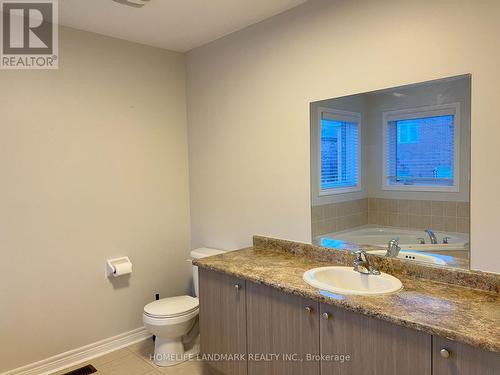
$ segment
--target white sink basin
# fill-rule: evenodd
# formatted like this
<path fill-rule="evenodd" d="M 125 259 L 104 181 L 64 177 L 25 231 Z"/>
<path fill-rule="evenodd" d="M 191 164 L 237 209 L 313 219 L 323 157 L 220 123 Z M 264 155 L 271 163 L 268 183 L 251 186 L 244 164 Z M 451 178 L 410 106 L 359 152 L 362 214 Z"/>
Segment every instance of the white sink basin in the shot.
<path fill-rule="evenodd" d="M 424 262 L 440 265 L 446 265 L 447 263 L 443 260 L 435 256 L 427 255 L 412 251 L 401 250 L 396 258 L 415 261 Z M 370 254 L 381 255 L 385 256 L 387 250 L 375 250 L 367 252 Z"/>
<path fill-rule="evenodd" d="M 402 288 L 402 284 L 400 280 L 386 273 L 382 273 L 379 275 L 367 275 L 354 271 L 352 267 L 332 266 L 316 268 L 306 271 L 303 276 L 305 282 L 316 288 L 338 294 L 365 295 L 377 295 L 389 293 L 397 291 Z"/>

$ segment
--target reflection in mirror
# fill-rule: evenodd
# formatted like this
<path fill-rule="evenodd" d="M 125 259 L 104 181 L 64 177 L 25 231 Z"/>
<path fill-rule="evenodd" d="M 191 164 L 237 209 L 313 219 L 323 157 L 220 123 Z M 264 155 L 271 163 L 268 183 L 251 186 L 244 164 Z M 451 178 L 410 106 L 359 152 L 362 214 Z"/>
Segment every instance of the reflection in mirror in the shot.
<path fill-rule="evenodd" d="M 342 248 L 345 242 L 353 243 L 376 255 L 395 257 L 414 262 L 425 262 L 433 265 L 465 268 L 469 268 L 470 153 L 470 75 L 449 78 L 320 101 L 311 103 L 311 174 L 312 234 L 313 242 L 329 247 Z"/>

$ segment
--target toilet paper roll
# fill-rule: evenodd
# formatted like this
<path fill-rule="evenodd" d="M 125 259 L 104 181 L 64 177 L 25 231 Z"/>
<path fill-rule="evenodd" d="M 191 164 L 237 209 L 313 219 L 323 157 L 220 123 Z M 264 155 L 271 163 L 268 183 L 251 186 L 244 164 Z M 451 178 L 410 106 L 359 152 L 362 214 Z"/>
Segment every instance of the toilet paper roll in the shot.
<path fill-rule="evenodd" d="M 113 263 L 114 270 L 113 275 L 115 277 L 122 276 L 120 275 L 130 274 L 132 271 L 132 263 L 130 262 L 122 262 L 120 263 Z"/>

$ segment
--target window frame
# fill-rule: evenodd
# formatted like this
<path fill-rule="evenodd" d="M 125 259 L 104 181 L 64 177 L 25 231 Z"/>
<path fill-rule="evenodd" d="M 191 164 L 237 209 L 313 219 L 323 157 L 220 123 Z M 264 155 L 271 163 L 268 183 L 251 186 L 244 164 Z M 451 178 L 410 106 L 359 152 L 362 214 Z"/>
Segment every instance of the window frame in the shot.
<path fill-rule="evenodd" d="M 362 169 L 361 162 L 362 126 L 362 118 L 361 113 L 336 109 L 325 107 L 318 107 L 317 112 L 317 122 L 315 139 L 316 141 L 316 160 L 317 158 L 316 166 L 318 190 L 317 192 L 319 197 L 322 197 L 348 193 L 359 192 L 362 190 L 361 179 L 361 173 Z M 325 112 L 330 114 L 334 119 L 349 122 L 356 122 L 358 129 L 358 146 L 356 151 L 357 165 L 357 182 L 356 186 L 332 188 L 323 190 L 321 187 L 321 126 L 322 114 Z"/>
<path fill-rule="evenodd" d="M 393 111 L 386 111 L 382 113 L 383 121 L 383 161 L 382 190 L 414 191 L 421 192 L 460 192 L 460 139 L 461 119 L 460 102 L 446 104 L 404 109 Z M 388 154 L 388 123 L 394 121 L 439 116 L 444 116 L 447 115 L 454 115 L 454 155 L 453 178 L 453 185 L 449 186 L 393 185 L 388 183 L 388 172 L 387 168 Z"/>

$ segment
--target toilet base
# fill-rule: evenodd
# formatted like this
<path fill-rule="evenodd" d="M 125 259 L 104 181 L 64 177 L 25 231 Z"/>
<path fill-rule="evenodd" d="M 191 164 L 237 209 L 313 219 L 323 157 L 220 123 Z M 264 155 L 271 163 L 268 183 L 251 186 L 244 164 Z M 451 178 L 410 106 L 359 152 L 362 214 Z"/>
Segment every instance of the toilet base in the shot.
<path fill-rule="evenodd" d="M 184 345 L 182 341 L 182 337 L 175 339 L 167 339 L 156 337 L 155 344 L 154 356 L 152 359 L 154 364 L 161 367 L 167 367 L 177 365 L 195 357 L 199 354 L 199 344 L 194 345 L 187 352 L 184 348 Z"/>

